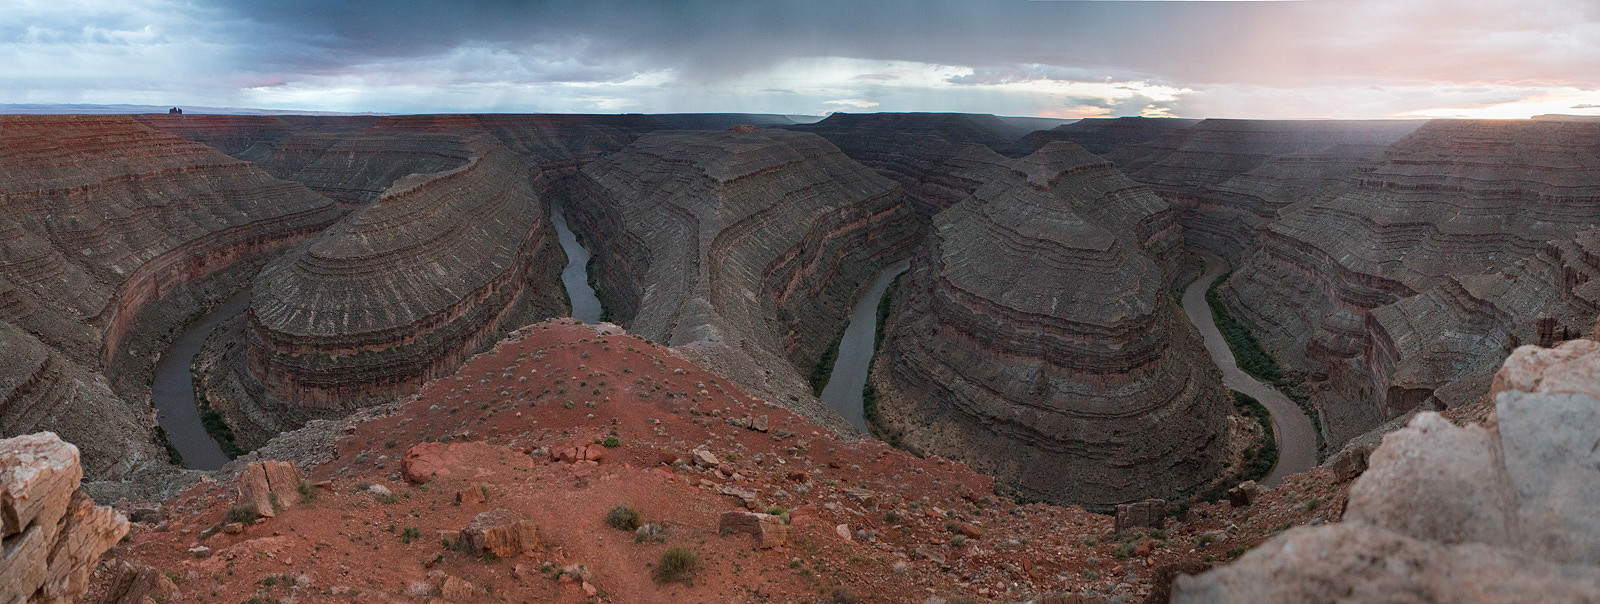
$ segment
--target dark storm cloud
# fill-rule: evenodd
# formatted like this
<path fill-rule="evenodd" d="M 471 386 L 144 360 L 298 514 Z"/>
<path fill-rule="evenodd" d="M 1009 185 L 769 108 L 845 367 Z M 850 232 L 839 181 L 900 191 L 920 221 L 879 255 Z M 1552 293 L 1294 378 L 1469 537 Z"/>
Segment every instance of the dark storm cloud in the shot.
<path fill-rule="evenodd" d="M 1546 0 L 1533 4 L 1503 0 L 1312 0 L 1301 2 L 1038 2 L 1023 0 L 861 0 L 676 1 L 608 0 L 545 2 L 400 0 L 395 2 L 295 0 L 269 3 L 233 0 L 225 7 L 263 26 L 263 59 L 290 69 L 326 72 L 370 62 L 435 55 L 464 45 L 482 45 L 507 51 L 575 57 L 594 63 L 625 64 L 638 69 L 673 69 L 687 81 L 712 82 L 764 69 L 794 57 L 831 56 L 960 65 L 979 70 L 958 84 L 1031 76 L 1026 69 L 1059 70 L 1072 79 L 1103 79 L 1117 74 L 1160 78 L 1192 84 L 1304 85 L 1342 76 L 1389 81 L 1600 82 L 1596 29 L 1600 8 L 1594 0 Z"/>
<path fill-rule="evenodd" d="M 1428 110 L 1473 114 L 1498 105 L 1525 105 L 1529 112 L 1549 112 L 1600 101 L 1600 2 L 1589 0 L 1312 0 L 1293 2 L 1039 2 L 1024 0 L 856 0 L 507 2 L 503 1 L 9 0 L 0 25 L 0 102 L 122 102 L 268 105 L 330 110 L 431 111 L 824 111 L 841 106 L 902 110 L 953 110 L 1062 116 L 1172 112 L 1186 116 L 1323 117 L 1405 116 Z"/>
<path fill-rule="evenodd" d="M 794 57 L 829 56 L 983 66 L 1028 63 L 1089 66 L 1134 65 L 1139 71 L 1158 72 L 1185 61 L 1181 46 L 1200 48 L 1220 42 L 1228 35 L 1224 24 L 1272 9 L 1273 3 L 1127 3 L 913 0 L 867 2 L 830 0 L 750 2 L 692 1 L 681 2 L 607 1 L 552 3 L 475 1 L 457 2 L 330 2 L 295 0 L 271 3 L 241 1 L 230 4 L 234 12 L 257 22 L 283 43 L 267 46 L 269 59 L 294 68 L 323 71 L 384 59 L 428 56 L 464 45 L 479 44 L 515 51 L 535 46 L 609 62 L 630 61 L 645 67 L 674 69 L 690 80 L 709 81 L 745 74 Z M 1145 39 L 1168 41 L 1159 46 L 1139 42 Z"/>

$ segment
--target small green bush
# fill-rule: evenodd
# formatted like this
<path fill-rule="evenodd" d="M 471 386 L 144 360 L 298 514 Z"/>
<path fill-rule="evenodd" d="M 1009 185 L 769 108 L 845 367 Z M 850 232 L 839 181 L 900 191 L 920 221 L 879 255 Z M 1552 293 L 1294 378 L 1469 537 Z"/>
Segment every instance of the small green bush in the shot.
<path fill-rule="evenodd" d="M 640 525 L 640 517 L 637 510 L 626 504 L 622 504 L 613 508 L 607 513 L 606 520 L 607 525 L 618 530 L 633 531 L 637 529 Z"/>
<path fill-rule="evenodd" d="M 621 446 L 621 439 L 614 435 L 612 436 L 608 436 L 603 440 L 602 445 L 607 448 L 617 448 Z"/>
<path fill-rule="evenodd" d="M 227 522 L 234 523 L 242 523 L 246 524 L 253 523 L 260 515 L 258 509 L 252 504 L 244 503 L 231 506 L 226 515 Z"/>
<path fill-rule="evenodd" d="M 701 563 L 699 554 L 690 547 L 681 545 L 670 548 L 661 555 L 653 571 L 653 577 L 656 582 L 664 584 L 676 582 L 688 583 L 698 571 Z"/>

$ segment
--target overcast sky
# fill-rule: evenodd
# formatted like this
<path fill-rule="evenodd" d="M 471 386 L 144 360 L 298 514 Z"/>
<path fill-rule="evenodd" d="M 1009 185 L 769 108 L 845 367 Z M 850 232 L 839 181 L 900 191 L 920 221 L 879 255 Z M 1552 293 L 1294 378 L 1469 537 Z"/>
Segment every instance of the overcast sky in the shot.
<path fill-rule="evenodd" d="M 707 1 L 579 0 L 571 2 L 361 1 L 0 0 L 0 103 L 120 103 L 376 112 L 740 112 L 821 114 L 830 111 L 952 111 L 1063 117 L 1144 115 L 1281 118 L 1432 117 L 1519 117 L 1547 113 L 1600 114 L 1600 0 L 1323 0 L 1230 2 L 857 0 Z"/>

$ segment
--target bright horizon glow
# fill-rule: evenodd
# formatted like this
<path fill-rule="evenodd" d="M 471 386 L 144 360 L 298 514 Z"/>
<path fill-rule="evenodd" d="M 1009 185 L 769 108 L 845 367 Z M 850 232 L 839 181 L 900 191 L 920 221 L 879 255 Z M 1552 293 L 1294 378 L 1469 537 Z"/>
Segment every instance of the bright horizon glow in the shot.
<path fill-rule="evenodd" d="M 6 15 L 0 34 L 0 103 L 165 105 L 361 113 L 642 113 L 731 112 L 820 115 L 835 111 L 940 111 L 1062 118 L 1148 116 L 1284 119 L 1523 118 L 1544 114 L 1600 115 L 1600 4 L 1589 0 L 1482 0 L 1032 1 L 884 0 L 867 5 L 835 0 L 753 2 L 736 11 L 710 0 L 516 5 L 468 0 L 447 3 L 401 0 L 380 10 L 324 0 L 296 0 L 268 8 L 243 0 L 2 0 Z"/>

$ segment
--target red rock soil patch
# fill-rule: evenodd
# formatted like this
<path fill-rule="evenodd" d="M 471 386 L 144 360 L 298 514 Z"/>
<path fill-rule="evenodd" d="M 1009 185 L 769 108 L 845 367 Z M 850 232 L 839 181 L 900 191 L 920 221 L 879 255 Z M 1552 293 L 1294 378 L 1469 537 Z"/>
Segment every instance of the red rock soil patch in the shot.
<path fill-rule="evenodd" d="M 1347 490 L 1322 469 L 1291 477 L 1247 508 L 1202 503 L 1165 530 L 1112 534 L 1112 518 L 1071 507 L 1016 503 L 993 494 L 992 479 L 951 460 L 917 457 L 875 441 L 846 441 L 783 409 L 755 398 L 654 343 L 607 328 L 557 320 L 526 327 L 383 417 L 354 425 L 337 444 L 337 459 L 309 471 L 314 497 L 233 534 L 216 530 L 238 498 L 231 483 L 204 481 L 164 503 L 165 522 L 136 524 L 132 536 L 108 554 L 99 579 L 123 561 L 155 567 L 169 579 L 167 599 L 200 602 L 429 601 L 447 580 L 450 599 L 500 602 L 811 602 L 848 595 L 866 602 L 921 602 L 932 596 L 1010 602 L 1044 592 L 1147 595 L 1157 567 L 1182 562 L 1228 560 L 1291 525 L 1338 520 Z M 464 554 L 452 541 L 481 512 L 509 509 L 533 520 L 541 536 L 535 550 L 505 559 Z M 789 514 L 788 544 L 761 550 L 749 534 L 719 534 L 719 514 L 747 504 L 723 490 L 752 492 L 751 507 Z M 701 569 L 688 583 L 656 584 L 652 566 L 673 546 L 689 546 L 700 555 Z M 633 534 L 606 526 L 607 511 L 623 503 L 637 509 L 643 522 L 665 525 L 664 542 L 636 542 Z M 416 451 L 419 485 L 403 476 L 405 453 L 421 443 Z M 715 468 L 695 464 L 697 447 L 719 460 Z M 209 557 L 195 557 L 192 546 L 210 547 Z M 748 427 L 766 415 L 767 432 Z M 383 485 L 391 495 L 371 493 L 369 485 Z M 561 569 L 580 566 L 576 581 Z"/>

